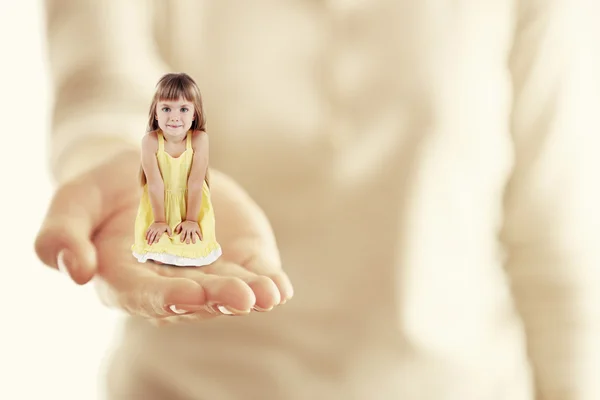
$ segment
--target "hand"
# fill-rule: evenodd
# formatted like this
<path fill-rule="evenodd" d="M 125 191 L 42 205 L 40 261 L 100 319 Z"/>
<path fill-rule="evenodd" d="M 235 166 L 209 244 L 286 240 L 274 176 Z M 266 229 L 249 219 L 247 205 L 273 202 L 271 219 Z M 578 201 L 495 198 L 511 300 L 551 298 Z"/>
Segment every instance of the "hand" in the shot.
<path fill-rule="evenodd" d="M 149 245 L 154 243 L 158 243 L 162 235 L 165 231 L 171 237 L 171 230 L 169 226 L 164 222 L 155 222 L 151 224 L 146 233 L 146 239 Z"/>
<path fill-rule="evenodd" d="M 176 234 L 180 234 L 181 243 L 185 241 L 188 245 L 190 243 L 190 239 L 194 244 L 196 243 L 195 238 L 196 234 L 201 241 L 202 239 L 201 231 L 199 225 L 196 221 L 186 220 L 177 225 L 174 230 Z"/>
<path fill-rule="evenodd" d="M 133 231 L 140 195 L 137 173 L 139 166 L 139 154 L 128 152 L 60 187 L 54 196 L 35 242 L 35 250 L 41 261 L 51 267 L 63 270 L 78 284 L 95 283 L 100 298 L 107 306 L 119 308 L 130 314 L 144 317 L 155 323 L 191 321 L 227 314 L 244 315 L 252 310 L 267 311 L 293 297 L 293 287 L 282 269 L 274 239 L 268 228 L 255 231 L 242 228 L 248 226 L 245 216 L 256 214 L 248 199 L 241 197 L 226 184 L 221 186 L 213 173 L 214 208 L 224 216 L 218 224 L 223 254 L 215 263 L 203 268 L 187 268 L 163 266 L 152 263 L 138 263 L 131 253 L 130 247 L 133 242 Z M 122 177 L 118 180 L 112 179 L 117 172 Z M 234 204 L 237 210 L 229 209 Z"/>

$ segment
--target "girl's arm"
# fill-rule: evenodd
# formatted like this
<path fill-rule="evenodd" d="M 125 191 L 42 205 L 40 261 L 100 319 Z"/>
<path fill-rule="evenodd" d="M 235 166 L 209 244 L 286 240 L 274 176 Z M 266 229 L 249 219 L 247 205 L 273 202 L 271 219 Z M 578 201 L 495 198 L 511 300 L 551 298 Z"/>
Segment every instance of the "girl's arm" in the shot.
<path fill-rule="evenodd" d="M 186 220 L 198 222 L 198 215 L 201 205 L 203 186 L 208 166 L 209 154 L 208 133 L 197 130 L 192 137 L 192 145 L 194 150 L 194 154 L 191 171 L 188 180 L 188 198 L 187 205 Z"/>
<path fill-rule="evenodd" d="M 154 222 L 161 222 L 165 223 L 166 219 L 164 207 L 164 183 L 157 163 L 156 154 L 158 147 L 158 141 L 155 133 L 153 132 L 144 136 L 142 143 L 142 167 L 147 179 L 148 192 L 154 216 Z"/>
<path fill-rule="evenodd" d="M 510 64 L 514 90 L 511 127 L 514 141 L 514 167 L 505 198 L 505 223 L 501 235 L 508 251 L 506 267 L 510 279 L 516 306 L 521 316 L 537 397 L 550 400 L 600 399 L 600 381 L 597 376 L 600 365 L 600 190 L 600 116 L 598 47 L 597 12 L 589 8 L 596 2 L 539 0 L 521 0 Z"/>

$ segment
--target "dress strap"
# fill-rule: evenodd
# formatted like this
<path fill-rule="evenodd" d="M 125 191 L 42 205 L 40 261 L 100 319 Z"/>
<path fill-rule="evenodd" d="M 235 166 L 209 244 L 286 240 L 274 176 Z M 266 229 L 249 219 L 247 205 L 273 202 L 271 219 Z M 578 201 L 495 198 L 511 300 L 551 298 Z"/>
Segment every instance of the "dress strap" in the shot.
<path fill-rule="evenodd" d="M 191 150 L 192 148 L 192 131 L 188 131 L 186 141 L 186 148 L 187 150 Z"/>
<path fill-rule="evenodd" d="M 158 149 L 159 153 L 163 153 L 164 151 L 164 138 L 162 133 L 160 130 L 157 132 L 158 138 Z"/>

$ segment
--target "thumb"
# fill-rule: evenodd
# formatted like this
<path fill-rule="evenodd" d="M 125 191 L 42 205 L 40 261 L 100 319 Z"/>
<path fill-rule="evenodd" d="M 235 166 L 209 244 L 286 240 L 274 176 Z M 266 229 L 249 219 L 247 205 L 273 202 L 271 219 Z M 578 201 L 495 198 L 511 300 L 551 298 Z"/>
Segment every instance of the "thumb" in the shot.
<path fill-rule="evenodd" d="M 69 182 L 59 186 L 52 199 L 34 243 L 35 252 L 39 259 L 48 266 L 67 271 L 70 277 L 78 284 L 85 284 L 91 280 L 97 269 L 97 256 L 95 247 L 92 242 L 94 232 L 104 219 L 120 206 L 137 198 L 137 192 L 130 190 L 137 181 L 137 173 L 139 166 L 139 157 L 135 151 L 125 152 L 125 151 L 107 162 Z M 122 178 L 117 180 L 112 178 L 117 175 Z"/>
<path fill-rule="evenodd" d="M 34 245 L 37 256 L 45 264 L 66 273 L 78 284 L 87 283 L 92 277 L 96 269 L 96 255 L 95 248 L 90 239 L 91 233 L 93 228 L 92 211 L 97 200 L 95 191 L 80 185 L 64 185 L 55 193 L 41 227 L 36 237 Z"/>

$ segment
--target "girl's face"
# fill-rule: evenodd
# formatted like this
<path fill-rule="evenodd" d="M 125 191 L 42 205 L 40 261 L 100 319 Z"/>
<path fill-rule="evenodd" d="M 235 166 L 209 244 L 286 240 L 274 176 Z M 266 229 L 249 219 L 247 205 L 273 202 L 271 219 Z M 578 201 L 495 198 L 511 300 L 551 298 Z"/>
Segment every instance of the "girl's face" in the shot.
<path fill-rule="evenodd" d="M 156 117 L 160 128 L 167 136 L 178 137 L 186 133 L 190 129 L 194 119 L 194 107 L 193 103 L 189 102 L 182 98 L 177 101 L 158 101 L 156 108 Z"/>

